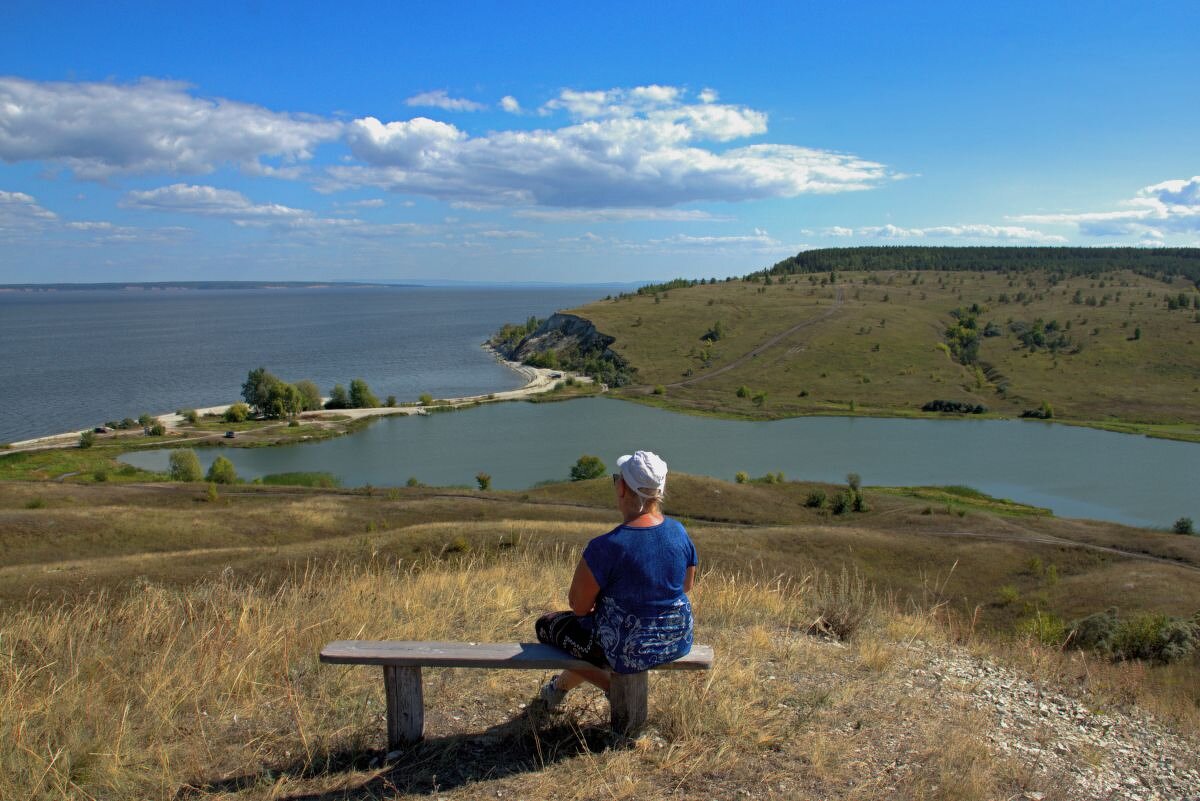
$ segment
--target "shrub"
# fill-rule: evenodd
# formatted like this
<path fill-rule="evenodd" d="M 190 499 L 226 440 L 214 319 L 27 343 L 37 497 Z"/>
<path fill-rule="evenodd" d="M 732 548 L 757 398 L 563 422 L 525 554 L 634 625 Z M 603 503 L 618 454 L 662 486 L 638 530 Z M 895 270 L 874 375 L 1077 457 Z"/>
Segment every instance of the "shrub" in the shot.
<path fill-rule="evenodd" d="M 351 381 L 349 393 L 350 397 L 350 405 L 354 408 L 375 408 L 379 407 L 379 400 L 373 393 L 365 380 L 356 378 Z"/>
<path fill-rule="evenodd" d="M 105 467 L 98 467 L 93 472 L 93 479 L 97 482 L 106 482 L 108 478 L 108 469 Z"/>
<path fill-rule="evenodd" d="M 184 420 L 190 424 L 196 424 L 199 419 L 199 415 L 195 409 L 184 409 L 179 414 Z"/>
<path fill-rule="evenodd" d="M 861 513 L 870 511 L 870 508 L 865 498 L 865 494 L 860 491 L 853 491 L 851 503 L 853 512 Z"/>
<path fill-rule="evenodd" d="M 322 399 L 319 389 L 315 383 L 310 380 L 301 380 L 294 385 L 299 394 L 301 404 L 301 408 L 297 411 L 313 411 L 322 409 Z"/>
<path fill-rule="evenodd" d="M 95 442 L 95 433 L 89 430 L 87 431 L 81 432 L 78 445 L 82 449 L 91 448 Z"/>
<path fill-rule="evenodd" d="M 44 499 L 40 497 L 33 497 L 25 503 L 25 508 L 31 510 L 44 508 L 46 507 L 46 503 Z"/>
<path fill-rule="evenodd" d="M 749 387 L 745 385 L 742 385 L 737 388 L 736 393 L 737 398 L 746 398 L 751 395 L 751 391 Z"/>
<path fill-rule="evenodd" d="M 1093 651 L 1117 660 L 1137 659 L 1167 663 L 1188 657 L 1195 649 L 1200 636 L 1200 622 L 1170 617 L 1161 613 L 1144 612 L 1123 620 L 1118 617 L 1115 610 L 1094 614 L 1077 621 L 1073 626 L 1071 644 L 1081 649 Z"/>
<path fill-rule="evenodd" d="M 269 474 L 257 479 L 256 483 L 267 485 L 300 486 L 323 488 L 337 488 L 341 486 L 341 481 L 337 476 L 324 472 L 287 472 L 275 474 Z"/>
<path fill-rule="evenodd" d="M 571 481 L 578 481 L 594 479 L 604 475 L 607 470 L 606 466 L 599 457 L 585 454 L 579 458 L 575 464 L 570 469 L 569 475 Z"/>
<path fill-rule="evenodd" d="M 194 451 L 189 449 L 173 450 L 169 457 L 169 473 L 172 481 L 187 482 L 200 481 L 203 477 L 203 471 L 200 463 Z"/>
<path fill-rule="evenodd" d="M 406 485 L 408 487 L 421 487 L 425 485 L 414 476 L 407 478 Z"/>
<path fill-rule="evenodd" d="M 1175 521 L 1172 527 L 1173 533 L 1184 535 L 1190 535 L 1195 534 L 1193 520 L 1189 517 L 1181 517 Z"/>
<path fill-rule="evenodd" d="M 492 478 L 488 473 L 480 471 L 482 472 L 477 473 L 475 477 L 479 490 L 486 490 L 490 489 Z"/>
<path fill-rule="evenodd" d="M 853 506 L 853 498 L 851 492 L 847 491 L 835 495 L 831 504 L 831 511 L 836 515 L 841 515 L 851 510 Z"/>
<path fill-rule="evenodd" d="M 330 398 L 325 404 L 325 409 L 331 410 L 351 408 L 351 401 L 350 396 L 343 385 L 337 384 L 331 389 Z"/>
<path fill-rule="evenodd" d="M 655 386 L 653 390 L 653 394 L 658 395 L 665 395 L 666 390 L 664 385 L 659 384 Z"/>
<path fill-rule="evenodd" d="M 424 406 L 430 406 L 433 402 L 433 398 L 431 394 L 427 393 L 424 393 L 419 396 L 419 400 L 420 404 Z"/>
<path fill-rule="evenodd" d="M 166 432 L 166 428 L 164 424 L 156 421 L 149 428 L 146 433 L 150 436 L 163 436 Z"/>
<path fill-rule="evenodd" d="M 394 408 L 397 404 L 397 399 L 395 395 L 388 395 L 385 402 L 386 407 L 390 408 Z"/>
<path fill-rule="evenodd" d="M 852 472 L 847 474 L 846 479 L 849 489 L 857 493 L 861 487 L 861 475 Z"/>
<path fill-rule="evenodd" d="M 736 483 L 740 484 L 744 484 L 748 482 L 749 478 L 748 474 L 744 471 L 739 471 L 735 473 L 735 479 Z"/>
<path fill-rule="evenodd" d="M 223 414 L 223 420 L 228 423 L 239 423 L 248 420 L 250 410 L 248 405 L 243 402 L 236 402 L 228 407 Z"/>
<path fill-rule="evenodd" d="M 223 456 L 218 456 L 209 468 L 206 479 L 213 484 L 235 484 L 239 481 L 234 465 L 230 460 Z"/>
<path fill-rule="evenodd" d="M 815 508 L 819 509 L 824 508 L 827 502 L 827 495 L 824 489 L 817 488 L 809 492 L 805 501 L 805 506 L 809 508 Z"/>
<path fill-rule="evenodd" d="M 1008 606 L 1017 603 L 1020 599 L 1020 591 L 1013 585 L 1002 585 L 999 590 L 999 603 L 1003 606 Z"/>
<path fill-rule="evenodd" d="M 767 391 L 763 390 L 754 394 L 751 401 L 757 406 L 761 407 L 765 405 L 768 395 Z"/>
<path fill-rule="evenodd" d="M 836 579 L 825 573 L 815 573 L 809 594 L 811 610 L 815 617 L 808 630 L 810 634 L 823 634 L 835 637 L 840 640 L 848 639 L 872 617 L 876 608 L 876 596 L 863 577 L 856 572 L 852 575 L 844 566 Z"/>
<path fill-rule="evenodd" d="M 219 496 L 215 482 L 210 482 L 207 486 L 205 498 L 208 502 L 216 502 L 219 498 Z"/>
<path fill-rule="evenodd" d="M 1030 617 L 1022 621 L 1018 626 L 1018 631 L 1044 645 L 1057 647 L 1063 645 L 1067 634 L 1067 628 L 1064 622 L 1054 614 L 1038 610 Z"/>

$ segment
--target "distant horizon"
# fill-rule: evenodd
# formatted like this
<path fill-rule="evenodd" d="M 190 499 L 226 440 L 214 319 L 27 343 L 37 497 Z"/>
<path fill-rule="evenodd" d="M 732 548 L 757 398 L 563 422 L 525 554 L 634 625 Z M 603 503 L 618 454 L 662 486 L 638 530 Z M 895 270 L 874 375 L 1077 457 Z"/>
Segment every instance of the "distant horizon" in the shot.
<path fill-rule="evenodd" d="M 99 4 L 9 4 L 0 36 L 0 283 L 98 283 L 214 280 L 518 282 L 557 285 L 647 282 L 751 273 L 802 250 L 843 245 L 1029 245 L 1187 247 L 1200 245 L 1200 166 L 1193 136 L 1200 123 L 1200 52 L 1200 4 L 1178 0 L 1146 6 L 1123 0 L 1086 9 L 1023 0 L 995 7 L 932 0 L 915 9 L 874 1 L 845 4 L 756 3 L 736 11 L 712 1 L 665 8 L 619 1 L 595 8 L 522 3 L 355 7 L 267 0 L 243 7 L 171 7 L 135 0 L 115 12 Z"/>

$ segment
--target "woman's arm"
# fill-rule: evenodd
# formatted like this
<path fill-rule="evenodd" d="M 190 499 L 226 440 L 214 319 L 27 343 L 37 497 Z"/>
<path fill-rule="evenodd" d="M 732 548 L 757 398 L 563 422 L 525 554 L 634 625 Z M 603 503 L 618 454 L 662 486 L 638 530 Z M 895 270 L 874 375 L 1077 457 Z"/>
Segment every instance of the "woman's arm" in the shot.
<path fill-rule="evenodd" d="M 687 567 L 683 587 L 685 593 L 689 593 L 692 589 L 695 582 L 696 566 L 692 565 Z"/>
<path fill-rule="evenodd" d="M 569 605 L 575 615 L 582 616 L 591 612 L 595 604 L 600 588 L 585 560 L 581 558 L 576 568 L 568 594 Z"/>

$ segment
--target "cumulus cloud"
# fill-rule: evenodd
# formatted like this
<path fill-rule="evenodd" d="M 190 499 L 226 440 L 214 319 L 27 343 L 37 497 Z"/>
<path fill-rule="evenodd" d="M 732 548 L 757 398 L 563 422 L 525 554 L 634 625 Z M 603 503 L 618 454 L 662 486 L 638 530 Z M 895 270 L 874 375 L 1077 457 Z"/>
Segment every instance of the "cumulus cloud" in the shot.
<path fill-rule="evenodd" d="M 406 99 L 405 103 L 410 106 L 419 107 L 433 107 L 451 111 L 477 111 L 485 109 L 486 105 L 463 98 L 454 98 L 449 96 L 446 90 L 436 90 L 417 94 Z"/>
<path fill-rule="evenodd" d="M 589 92 L 565 90 L 542 108 L 542 112 L 566 111 L 575 121 L 561 127 L 471 135 L 453 125 L 424 117 L 385 123 L 371 116 L 348 123 L 346 139 L 353 155 L 365 164 L 331 167 L 324 190 L 366 185 L 464 203 L 594 209 L 639 207 L 661 208 L 697 201 L 735 201 L 870 189 L 894 176 L 884 165 L 848 154 L 790 145 L 760 143 L 719 150 L 705 143 L 723 143 L 766 132 L 767 115 L 744 107 L 711 103 L 685 103 L 681 88 L 652 86 Z"/>
<path fill-rule="evenodd" d="M 1143 244 L 1160 241 L 1166 234 L 1200 233 L 1200 175 L 1187 179 L 1175 179 L 1144 187 L 1132 198 L 1123 202 L 1121 208 L 1106 211 L 1020 215 L 1013 218 L 1017 222 L 1058 225 L 1075 225 L 1081 233 L 1091 236 L 1139 236 Z"/>
<path fill-rule="evenodd" d="M 340 137 L 341 123 L 302 115 L 274 112 L 259 106 L 227 100 L 195 97 L 184 84 L 149 79 L 134 84 L 42 82 L 6 77 L 0 79 L 0 159 L 6 162 L 43 161 L 61 164 L 83 179 L 102 179 L 119 174 L 148 173 L 182 174 L 211 172 L 218 165 L 232 163 L 266 175 L 273 170 L 290 170 L 262 163 L 264 156 L 293 163 L 310 159 L 317 144 Z"/>
<path fill-rule="evenodd" d="M 64 221 L 55 213 L 41 206 L 34 197 L 24 193 L 0 190 L 0 242 L 28 241 L 35 239 L 88 245 L 145 242 L 165 242 L 176 241 L 190 233 L 187 228 L 171 227 L 144 229 L 118 225 L 107 221 Z M 78 235 L 63 238 L 63 234 Z"/>
<path fill-rule="evenodd" d="M 520 104 L 516 98 L 510 95 L 507 95 L 501 98 L 500 103 L 502 109 L 507 112 L 516 114 L 522 111 Z"/>
<path fill-rule="evenodd" d="M 487 230 L 479 232 L 478 236 L 491 239 L 507 240 L 514 239 L 533 239 L 540 238 L 540 234 L 535 232 L 524 230 L 506 230 Z"/>
<path fill-rule="evenodd" d="M 603 208 L 599 209 L 521 209 L 513 212 L 514 217 L 550 222 L 574 223 L 579 222 L 618 222 L 641 221 L 676 222 L 721 221 L 731 218 L 714 215 L 706 211 L 693 209 L 653 208 Z"/>
<path fill-rule="evenodd" d="M 255 204 L 240 192 L 207 186 L 178 183 L 150 190 L 128 192 L 120 202 L 121 207 L 148 210 L 240 219 L 285 218 L 298 218 L 310 215 L 306 211 L 277 204 Z"/>
<path fill-rule="evenodd" d="M 40 206 L 33 197 L 25 193 L 0 190 L 0 233 L 28 232 L 41 229 L 58 219 L 56 214 Z"/>
<path fill-rule="evenodd" d="M 840 237 L 857 236 L 867 238 L 900 239 L 922 239 L 926 238 L 1019 241 L 1058 243 L 1067 241 L 1064 237 L 1021 226 L 1001 226 L 986 224 L 949 225 L 926 227 L 913 227 L 907 228 L 889 224 L 881 226 L 870 226 L 853 229 L 839 226 L 824 229 L 822 233 L 827 236 Z"/>

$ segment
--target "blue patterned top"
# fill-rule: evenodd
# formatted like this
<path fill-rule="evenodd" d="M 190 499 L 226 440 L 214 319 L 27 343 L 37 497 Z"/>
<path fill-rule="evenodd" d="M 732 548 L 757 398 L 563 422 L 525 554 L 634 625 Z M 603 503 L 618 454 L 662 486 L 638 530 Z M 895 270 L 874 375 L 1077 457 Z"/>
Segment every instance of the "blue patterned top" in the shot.
<path fill-rule="evenodd" d="M 640 528 L 622 525 L 592 540 L 585 549 L 583 557 L 600 587 L 592 622 L 609 663 L 617 673 L 636 673 L 681 657 L 691 649 L 693 634 L 692 609 L 683 588 L 687 568 L 698 564 L 696 550 L 683 526 L 675 520 L 666 517 L 660 525 Z"/>

